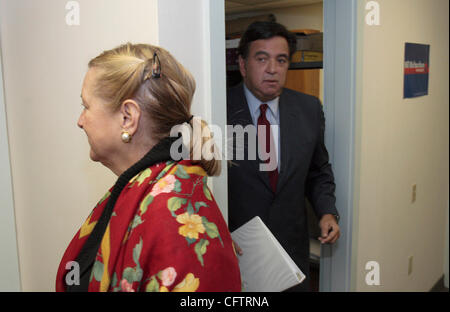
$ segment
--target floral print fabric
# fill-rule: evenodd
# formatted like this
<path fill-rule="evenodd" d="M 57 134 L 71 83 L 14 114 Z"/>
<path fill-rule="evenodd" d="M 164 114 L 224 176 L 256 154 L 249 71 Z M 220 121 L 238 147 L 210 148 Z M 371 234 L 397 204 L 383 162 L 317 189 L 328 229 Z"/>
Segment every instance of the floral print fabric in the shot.
<path fill-rule="evenodd" d="M 89 291 L 116 291 L 133 292 L 137 291 L 166 292 L 209 291 L 241 291 L 241 282 L 238 261 L 234 252 L 227 226 L 206 183 L 206 174 L 200 166 L 193 165 L 190 161 L 183 160 L 179 162 L 170 161 L 158 164 L 146 169 L 130 180 L 117 201 L 110 221 L 103 237 L 90 278 Z M 63 257 L 58 270 L 56 284 L 56 291 L 65 291 L 66 264 L 75 260 L 84 243 L 89 236 L 106 205 L 110 192 L 106 193 L 88 217 L 69 245 Z"/>

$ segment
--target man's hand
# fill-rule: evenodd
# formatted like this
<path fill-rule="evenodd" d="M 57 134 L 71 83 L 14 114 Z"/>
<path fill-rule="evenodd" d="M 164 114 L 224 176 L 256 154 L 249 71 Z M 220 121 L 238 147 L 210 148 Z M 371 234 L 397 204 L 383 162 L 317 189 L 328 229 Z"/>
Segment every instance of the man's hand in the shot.
<path fill-rule="evenodd" d="M 323 244 L 327 243 L 331 244 L 335 243 L 340 236 L 340 229 L 338 224 L 337 223 L 335 216 L 331 214 L 327 214 L 323 215 L 319 223 L 319 227 L 321 228 L 321 235 L 322 236 L 317 239 Z"/>

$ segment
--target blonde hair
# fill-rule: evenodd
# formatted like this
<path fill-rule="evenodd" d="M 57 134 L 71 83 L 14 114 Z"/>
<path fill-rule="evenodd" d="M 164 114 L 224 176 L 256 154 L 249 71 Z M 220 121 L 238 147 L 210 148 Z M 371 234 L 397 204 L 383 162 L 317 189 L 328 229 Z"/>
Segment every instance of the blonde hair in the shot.
<path fill-rule="evenodd" d="M 106 100 L 112 110 L 117 110 L 126 99 L 134 99 L 151 121 L 148 134 L 157 141 L 169 136 L 172 127 L 188 121 L 191 116 L 190 110 L 195 89 L 195 81 L 193 77 L 169 52 L 162 48 L 146 44 L 135 44 L 127 43 L 111 50 L 105 51 L 88 63 L 89 68 L 100 68 L 94 91 L 96 95 Z M 202 157 L 199 161 L 192 161 L 201 165 L 209 176 L 220 175 L 220 160 L 215 157 L 209 161 Z M 190 148 L 190 154 L 192 159 L 193 147 L 212 139 L 210 135 L 205 137 L 200 134 L 200 137 L 192 137 Z M 159 60 L 161 72 L 160 78 L 156 78 L 151 75 L 155 52 Z M 202 119 L 201 124 L 202 129 L 201 133 L 210 133 L 210 131 L 203 131 L 204 128 L 209 126 Z"/>

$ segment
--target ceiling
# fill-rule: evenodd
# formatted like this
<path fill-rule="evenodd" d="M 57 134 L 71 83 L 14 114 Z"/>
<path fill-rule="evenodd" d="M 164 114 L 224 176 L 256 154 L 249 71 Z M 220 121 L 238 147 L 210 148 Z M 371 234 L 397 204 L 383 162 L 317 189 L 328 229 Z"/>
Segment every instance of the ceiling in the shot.
<path fill-rule="evenodd" d="M 298 6 L 324 2 L 321 0 L 225 0 L 225 10 L 226 14 L 235 13 L 239 13 L 253 11 L 281 8 L 283 7 Z"/>

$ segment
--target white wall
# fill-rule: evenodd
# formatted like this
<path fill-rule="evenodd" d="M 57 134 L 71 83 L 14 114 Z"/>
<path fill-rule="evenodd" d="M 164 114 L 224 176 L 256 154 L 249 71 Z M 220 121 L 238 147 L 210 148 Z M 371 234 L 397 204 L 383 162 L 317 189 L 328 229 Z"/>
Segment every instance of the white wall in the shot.
<path fill-rule="evenodd" d="M 181 1 L 177 0 L 79 0 L 80 12 L 80 26 L 66 26 L 66 1 L 58 0 L 0 0 L 0 31 L 2 42 L 7 117 L 11 155 L 11 161 L 22 288 L 26 291 L 53 291 L 56 271 L 65 248 L 96 203 L 113 184 L 116 178 L 109 170 L 99 164 L 91 162 L 88 155 L 89 148 L 85 135 L 75 124 L 81 111 L 80 100 L 81 85 L 89 60 L 101 52 L 126 42 L 140 42 L 160 45 L 168 50 L 193 73 L 197 83 L 197 90 L 194 98 L 193 113 L 212 123 L 224 128 L 226 115 L 225 96 L 225 56 L 223 0 L 218 0 L 211 4 L 208 0 Z M 213 192 L 225 218 L 227 217 L 226 170 L 223 162 L 223 176 L 214 179 Z"/>
<path fill-rule="evenodd" d="M 0 0 L 0 25 L 6 106 L 9 137 L 22 288 L 25 291 L 53 291 L 57 267 L 64 251 L 72 237 L 99 199 L 114 182 L 116 177 L 104 167 L 89 160 L 88 145 L 85 134 L 75 126 L 81 109 L 80 102 L 81 85 L 89 60 L 103 51 L 128 41 L 158 44 L 158 30 L 157 0 L 78 0 L 80 7 L 80 26 L 66 26 L 66 0 Z"/>
<path fill-rule="evenodd" d="M 363 23 L 362 38 L 359 47 L 362 54 L 361 83 L 361 95 L 358 104 L 360 132 L 358 136 L 360 140 L 358 153 L 359 163 L 359 199 L 355 206 L 358 217 L 354 225 L 355 232 L 358 236 L 356 249 L 356 291 L 428 291 L 444 274 L 444 244 L 448 205 L 449 183 L 448 175 L 449 155 L 449 103 L 448 44 L 449 2 L 445 0 L 378 0 L 380 7 L 380 26 L 369 26 Z M 427 96 L 403 100 L 403 66 L 405 42 L 430 44 L 430 59 L 429 92 Z M 368 286 L 365 282 L 365 263 L 373 260 L 380 264 L 380 286 Z M 411 189 L 413 184 L 417 184 L 417 201 L 411 205 Z M 413 255 L 413 272 L 408 276 L 408 259 Z"/>

